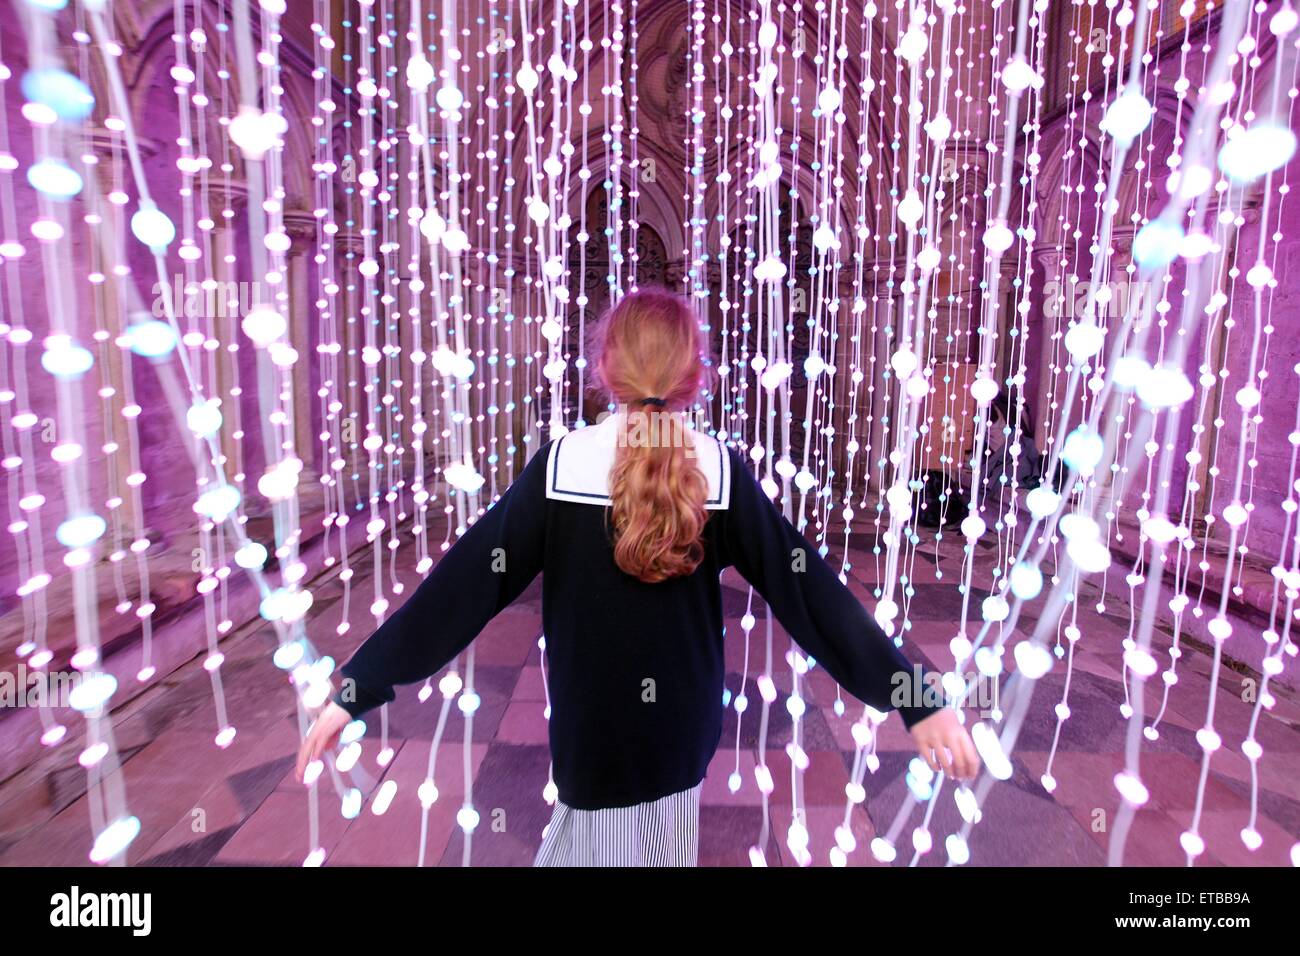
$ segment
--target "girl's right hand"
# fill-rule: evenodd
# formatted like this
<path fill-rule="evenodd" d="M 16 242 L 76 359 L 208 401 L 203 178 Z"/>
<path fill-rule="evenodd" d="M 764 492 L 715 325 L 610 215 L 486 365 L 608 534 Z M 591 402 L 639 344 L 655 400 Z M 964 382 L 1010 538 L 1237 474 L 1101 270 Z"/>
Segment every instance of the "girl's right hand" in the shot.
<path fill-rule="evenodd" d="M 323 754 L 337 746 L 341 732 L 353 719 L 350 714 L 335 702 L 331 701 L 318 715 L 311 726 L 300 748 L 295 773 L 298 782 L 302 783 L 308 765 L 321 758 Z"/>

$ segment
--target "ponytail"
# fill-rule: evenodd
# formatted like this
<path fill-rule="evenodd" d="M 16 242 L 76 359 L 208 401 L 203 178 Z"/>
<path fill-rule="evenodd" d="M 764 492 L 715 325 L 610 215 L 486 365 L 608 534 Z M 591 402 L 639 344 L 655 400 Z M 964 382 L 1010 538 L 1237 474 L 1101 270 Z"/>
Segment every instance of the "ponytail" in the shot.
<path fill-rule="evenodd" d="M 682 420 L 677 414 L 657 412 L 631 412 L 625 425 L 610 478 L 612 506 L 611 522 L 615 537 L 614 554 L 617 565 L 626 573 L 650 584 L 692 573 L 703 559 L 702 532 L 708 515 L 703 504 L 707 496 L 707 481 L 698 466 Z M 637 417 L 649 419 L 652 441 L 642 442 L 634 439 Z M 659 440 L 661 431 L 669 434 Z"/>
<path fill-rule="evenodd" d="M 612 505 L 610 515 L 616 565 L 627 574 L 650 584 L 693 573 L 704 557 L 702 534 L 706 521 L 707 480 L 699 467 L 684 412 L 697 398 L 707 372 L 699 323 L 687 299 L 663 290 L 640 290 L 624 297 L 597 330 L 597 376 L 607 392 L 621 407 L 617 451 L 609 479 Z"/>

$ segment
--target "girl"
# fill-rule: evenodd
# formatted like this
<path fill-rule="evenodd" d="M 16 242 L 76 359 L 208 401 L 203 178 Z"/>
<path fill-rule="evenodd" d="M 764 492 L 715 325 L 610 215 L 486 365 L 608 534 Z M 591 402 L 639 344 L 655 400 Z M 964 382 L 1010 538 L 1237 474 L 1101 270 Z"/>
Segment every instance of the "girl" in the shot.
<path fill-rule="evenodd" d="M 898 709 L 922 756 L 935 770 L 968 779 L 980 763 L 956 712 L 915 684 L 917 673 L 809 542 L 783 517 L 737 451 L 687 426 L 686 415 L 707 379 L 704 343 L 689 301 L 663 290 L 645 290 L 623 297 L 598 331 L 596 375 L 620 411 L 598 424 L 571 432 L 539 449 L 513 484 L 440 560 L 407 602 L 364 643 L 341 670 L 342 686 L 315 721 L 299 753 L 297 773 L 334 746 L 344 725 L 394 697 L 394 685 L 422 681 L 446 665 L 543 570 L 543 627 L 549 661 L 550 743 L 558 800 L 535 865 L 696 865 L 700 785 L 719 741 L 723 720 L 724 658 L 720 572 L 732 565 L 757 589 L 791 637 L 850 693 L 878 710 Z"/>

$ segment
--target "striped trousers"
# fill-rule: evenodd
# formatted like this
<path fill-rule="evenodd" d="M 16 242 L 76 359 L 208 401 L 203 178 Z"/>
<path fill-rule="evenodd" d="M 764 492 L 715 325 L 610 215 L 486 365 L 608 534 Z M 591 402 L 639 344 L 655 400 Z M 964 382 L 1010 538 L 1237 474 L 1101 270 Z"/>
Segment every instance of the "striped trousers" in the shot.
<path fill-rule="evenodd" d="M 701 783 L 690 789 L 665 796 L 657 800 L 628 807 L 593 810 L 574 809 L 558 801 L 534 863 L 538 867 L 644 867 L 695 867 L 698 859 L 699 817 Z"/>

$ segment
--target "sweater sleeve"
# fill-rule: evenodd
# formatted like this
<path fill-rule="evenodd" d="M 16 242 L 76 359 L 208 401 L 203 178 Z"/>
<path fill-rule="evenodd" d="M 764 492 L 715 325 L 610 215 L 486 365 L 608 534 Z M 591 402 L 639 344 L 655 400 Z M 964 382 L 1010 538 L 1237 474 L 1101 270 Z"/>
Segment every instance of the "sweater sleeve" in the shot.
<path fill-rule="evenodd" d="M 846 691 L 879 711 L 897 710 L 908 728 L 943 707 L 937 690 L 913 693 L 919 672 L 927 686 L 935 679 L 911 664 L 812 545 L 782 514 L 763 489 L 742 457 L 731 448 L 731 499 L 726 513 L 722 543 L 725 563 L 733 565 L 760 594 L 793 640 L 819 663 Z"/>
<path fill-rule="evenodd" d="M 394 685 L 414 683 L 429 678 L 469 645 L 491 619 L 518 597 L 542 569 L 545 520 L 545 474 L 549 443 L 538 450 L 513 484 L 446 552 L 403 605 L 372 633 L 340 670 L 341 683 L 332 699 L 355 717 L 395 698 Z"/>

